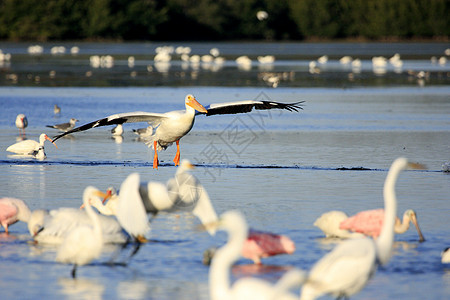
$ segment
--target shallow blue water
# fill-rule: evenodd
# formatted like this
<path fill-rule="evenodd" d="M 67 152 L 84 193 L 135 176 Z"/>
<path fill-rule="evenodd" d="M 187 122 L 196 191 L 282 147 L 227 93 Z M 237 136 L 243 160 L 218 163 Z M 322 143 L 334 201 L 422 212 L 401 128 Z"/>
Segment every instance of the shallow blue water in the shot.
<path fill-rule="evenodd" d="M 335 82 L 315 88 L 281 87 L 274 89 L 257 86 L 211 87 L 207 86 L 99 88 L 0 86 L 0 196 L 18 197 L 26 201 L 31 208 L 79 207 L 83 189 L 89 184 L 105 190 L 110 184 L 118 187 L 129 173 L 140 172 L 142 180 L 167 181 L 176 170 L 171 161 L 175 153 L 174 146 L 160 153 L 161 168 L 152 170 L 153 151 L 137 140 L 131 130 L 146 124 L 126 124 L 123 140 L 112 139 L 108 127 L 95 129 L 58 140 L 58 149 L 46 144 L 47 159 L 41 162 L 12 156 L 4 150 L 19 137 L 13 122 L 17 113 L 25 113 L 28 117 L 27 138 L 36 139 L 41 132 L 56 136 L 56 131 L 44 126 L 65 122 L 73 116 L 82 124 L 117 112 L 140 111 L 164 112 L 181 108 L 185 94 L 192 92 L 202 104 L 249 99 L 263 99 L 287 102 L 306 101 L 304 110 L 298 113 L 272 111 L 233 116 L 197 117 L 193 130 L 181 140 L 181 156 L 199 165 L 193 172 L 205 186 L 218 213 L 231 209 L 241 209 L 252 227 L 288 235 L 296 242 L 297 251 L 292 255 L 264 259 L 264 266 L 257 268 L 242 258 L 233 269 L 233 280 L 245 275 L 258 276 L 274 282 L 290 267 L 308 269 L 334 246 L 312 224 L 324 211 L 341 210 L 351 214 L 363 210 L 382 207 L 382 185 L 390 164 L 399 155 L 427 165 L 428 170 L 403 172 L 397 184 L 398 216 L 409 208 L 415 209 L 426 241 L 420 244 L 414 228 L 396 237 L 394 255 L 386 267 L 380 268 L 365 288 L 351 299 L 445 299 L 450 297 L 450 267 L 440 264 L 440 251 L 449 246 L 450 176 L 441 171 L 442 164 L 450 160 L 450 89 L 448 85 L 419 87 L 414 86 L 334 88 Z M 77 281 L 70 278 L 71 266 L 55 263 L 56 248 L 31 245 L 25 223 L 18 223 L 10 227 L 11 235 L 0 234 L 0 298 L 93 299 L 208 299 L 208 268 L 201 263 L 203 251 L 211 246 L 223 244 L 227 237 L 222 232 L 214 237 L 196 230 L 199 220 L 187 214 L 178 215 L 162 214 L 152 221 L 151 242 L 143 246 L 127 267 L 111 267 L 104 264 L 113 255 L 114 249 L 108 247 L 102 256 L 91 265 L 79 268 Z M 61 116 L 52 115 L 55 102 L 62 107 Z"/>

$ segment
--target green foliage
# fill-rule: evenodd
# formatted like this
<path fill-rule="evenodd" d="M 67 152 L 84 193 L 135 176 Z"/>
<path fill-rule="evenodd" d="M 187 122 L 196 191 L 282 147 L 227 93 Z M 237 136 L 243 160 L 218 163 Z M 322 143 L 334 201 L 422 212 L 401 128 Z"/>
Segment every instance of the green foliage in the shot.
<path fill-rule="evenodd" d="M 431 38 L 437 36 L 446 37 L 450 35 L 449 14 L 450 1 L 446 0 L 239 0 L 108 0 L 0 0 L 0 39 L 19 40 L 57 40 L 80 39 L 174 40 L 262 39 L 273 40 L 315 38 L 332 39 L 336 38 L 361 37 L 372 39 L 389 38 L 407 38 L 420 37 Z M 267 19 L 259 21 L 255 15 L 261 10 L 267 11 L 269 15 Z"/>

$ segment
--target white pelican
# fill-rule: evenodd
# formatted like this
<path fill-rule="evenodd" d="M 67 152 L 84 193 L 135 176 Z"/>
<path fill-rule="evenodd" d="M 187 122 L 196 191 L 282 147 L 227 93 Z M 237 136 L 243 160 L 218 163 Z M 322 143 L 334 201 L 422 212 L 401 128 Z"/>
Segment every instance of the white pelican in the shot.
<path fill-rule="evenodd" d="M 39 138 L 39 142 L 32 140 L 25 140 L 14 144 L 10 146 L 6 149 L 6 151 L 18 154 L 25 155 L 36 155 L 38 152 L 44 148 L 44 144 L 45 140 L 48 140 L 54 144 L 56 148 L 57 148 L 56 144 L 44 133 L 42 133 Z"/>
<path fill-rule="evenodd" d="M 320 228 L 325 233 L 327 237 L 336 237 L 340 238 L 359 237 L 363 234 L 375 238 L 380 235 L 384 217 L 384 209 L 374 209 L 360 212 L 354 216 L 348 217 L 344 212 L 338 211 L 332 211 L 325 213 L 315 221 L 314 225 Z M 405 232 L 409 229 L 410 222 L 414 224 L 419 235 L 419 241 L 422 242 L 425 240 L 418 224 L 417 216 L 414 210 L 408 208 L 403 215 L 402 222 L 397 216 L 395 223 L 394 230 L 397 235 Z"/>
<path fill-rule="evenodd" d="M 303 101 L 288 104 L 271 101 L 256 101 L 252 100 L 213 104 L 210 105 L 205 108 L 196 100 L 194 96 L 189 94 L 185 98 L 185 110 L 175 111 L 164 113 L 134 112 L 116 114 L 92 122 L 73 129 L 58 135 L 53 139 L 56 140 L 68 134 L 86 130 L 97 127 L 118 124 L 137 122 L 147 122 L 153 126 L 154 130 L 153 134 L 146 138 L 146 144 L 150 147 L 154 147 L 155 153 L 153 163 L 153 168 L 158 168 L 158 156 L 157 151 L 165 149 L 176 141 L 177 151 L 174 160 L 175 166 L 179 165 L 180 159 L 179 140 L 190 131 L 193 126 L 195 120 L 196 110 L 200 114 L 204 114 L 208 116 L 218 114 L 228 114 L 245 113 L 250 112 L 253 108 L 261 110 L 270 109 L 284 109 L 290 111 L 297 111 L 302 108 Z"/>
<path fill-rule="evenodd" d="M 259 63 L 264 64 L 273 64 L 275 60 L 275 57 L 272 55 L 267 55 L 265 56 L 258 56 L 257 59 Z"/>
<path fill-rule="evenodd" d="M 14 198 L 10 198 L 6 197 L 0 199 L 0 225 L 4 227 L 7 234 L 8 234 L 8 226 L 20 221 L 24 222 L 28 222 L 30 218 L 31 212 L 26 203 L 22 200 Z"/>
<path fill-rule="evenodd" d="M 76 269 L 78 265 L 84 265 L 89 263 L 100 256 L 103 246 L 102 226 L 100 225 L 99 215 L 95 213 L 89 203 L 89 199 L 92 197 L 98 197 L 94 195 L 98 192 L 96 188 L 90 186 L 85 189 L 83 196 L 83 200 L 86 212 L 91 224 L 85 224 L 79 225 L 69 232 L 60 246 L 57 252 L 56 262 L 72 264 L 74 265 L 71 273 L 74 279 L 76 276 Z"/>
<path fill-rule="evenodd" d="M 74 208 L 60 208 L 49 211 L 40 209 L 32 212 L 28 222 L 28 229 L 35 242 L 45 244 L 52 244 L 54 245 L 61 244 L 69 232 L 80 225 L 89 225 L 91 221 L 86 211 Z M 104 243 L 124 243 L 127 241 L 127 237 L 119 223 L 113 218 L 100 215 L 98 217 L 100 221 Z M 105 194 L 97 190 L 96 192 L 92 192 L 90 197 L 87 199 L 94 199 L 98 197 L 103 197 Z"/>
<path fill-rule="evenodd" d="M 71 118 L 68 123 L 64 123 L 53 125 L 46 125 L 46 127 L 57 129 L 63 132 L 67 132 L 71 130 L 75 127 L 76 123 L 80 120 L 73 118 Z"/>
<path fill-rule="evenodd" d="M 210 298 L 213 300 L 243 299 L 247 300 L 254 299 L 298 299 L 297 295 L 291 294 L 288 290 L 296 285 L 299 286 L 306 278 L 304 272 L 297 270 L 290 271 L 281 278 L 278 283 L 274 285 L 262 279 L 254 278 L 244 278 L 237 280 L 232 286 L 230 283 L 230 269 L 232 265 L 241 255 L 242 248 L 247 238 L 248 230 L 247 224 L 242 214 L 237 211 L 228 211 L 221 216 L 218 222 L 207 224 L 207 227 L 213 227 L 227 231 L 228 235 L 228 240 L 226 244 L 218 250 L 212 260 L 209 273 Z"/>
<path fill-rule="evenodd" d="M 26 135 L 25 134 L 25 129 L 28 125 L 28 121 L 26 116 L 23 114 L 18 114 L 16 118 L 15 123 L 16 126 L 19 130 L 20 134 Z"/>
<path fill-rule="evenodd" d="M 348 240 L 340 244 L 315 264 L 309 273 L 308 278 L 302 289 L 300 300 L 315 299 L 324 294 L 330 294 L 336 297 L 349 297 L 362 289 L 376 270 L 377 264 L 385 265 L 390 260 L 394 238 L 394 228 L 397 206 L 395 191 L 395 185 L 398 177 L 401 171 L 410 168 L 424 168 L 420 165 L 411 163 L 405 158 L 397 158 L 392 164 L 386 178 L 383 191 L 385 210 L 385 216 L 382 229 L 379 238 L 375 241 L 369 238 L 360 238 Z"/>
<path fill-rule="evenodd" d="M 320 57 L 316 60 L 321 64 L 326 64 L 328 61 L 328 56 L 326 55 L 324 55 Z"/>

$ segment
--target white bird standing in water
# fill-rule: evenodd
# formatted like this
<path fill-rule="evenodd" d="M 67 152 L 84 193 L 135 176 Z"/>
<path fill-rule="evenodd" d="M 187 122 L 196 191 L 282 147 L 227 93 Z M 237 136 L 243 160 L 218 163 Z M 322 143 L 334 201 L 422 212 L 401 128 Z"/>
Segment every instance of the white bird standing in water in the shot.
<path fill-rule="evenodd" d="M 153 168 L 158 168 L 158 151 L 164 150 L 169 146 L 175 142 L 177 146 L 177 151 L 174 160 L 175 166 L 179 165 L 180 161 L 180 153 L 179 140 L 184 136 L 192 129 L 195 119 L 195 114 L 203 114 L 208 115 L 245 113 L 250 112 L 253 108 L 261 110 L 272 109 L 284 109 L 290 111 L 297 111 L 302 108 L 301 105 L 304 101 L 288 104 L 271 101 L 255 101 L 251 100 L 212 104 L 205 108 L 196 100 L 194 96 L 189 94 L 185 98 L 185 110 L 172 111 L 165 113 L 133 112 L 116 114 L 103 118 L 73 129 L 56 136 L 54 141 L 68 134 L 86 130 L 97 127 L 118 124 L 137 122 L 148 122 L 154 129 L 150 136 L 145 137 L 145 142 L 149 147 L 153 147 L 155 151 L 153 162 Z"/>
<path fill-rule="evenodd" d="M 205 226 L 224 230 L 228 232 L 228 240 L 226 244 L 218 250 L 212 260 L 209 275 L 210 297 L 213 300 L 230 300 L 241 299 L 245 300 L 256 299 L 298 299 L 298 296 L 290 293 L 289 289 L 295 286 L 300 286 L 306 277 L 304 272 L 295 269 L 288 272 L 274 285 L 262 279 L 254 278 L 244 278 L 237 280 L 232 286 L 230 283 L 230 269 L 234 262 L 238 260 L 241 255 L 242 248 L 247 238 L 248 231 L 248 227 L 244 217 L 239 211 L 228 211 L 222 215 L 218 221 Z"/>
<path fill-rule="evenodd" d="M 10 146 L 6 149 L 6 151 L 18 154 L 25 155 L 35 155 L 41 150 L 43 150 L 45 140 L 52 142 L 55 146 L 57 148 L 56 144 L 44 133 L 42 133 L 39 138 L 39 142 L 32 140 L 25 140 L 14 144 Z"/>
<path fill-rule="evenodd" d="M 23 134 L 25 137 L 25 129 L 28 125 L 28 121 L 26 116 L 23 114 L 18 114 L 16 118 L 15 123 L 16 127 L 18 128 L 21 135 Z"/>
<path fill-rule="evenodd" d="M 123 134 L 124 130 L 123 131 L 123 126 L 122 124 L 118 124 L 117 126 L 116 124 L 116 128 L 115 126 L 111 131 L 112 136 L 121 136 Z"/>
<path fill-rule="evenodd" d="M 61 244 L 70 232 L 79 226 L 90 226 L 92 222 L 86 210 L 82 210 L 69 207 L 63 207 L 47 211 L 49 210 L 39 209 L 33 211 L 28 221 L 28 229 L 35 242 L 41 244 L 56 245 Z M 122 244 L 127 242 L 128 237 L 124 232 L 118 221 L 115 218 L 99 215 L 98 218 L 102 227 L 103 243 Z M 90 194 L 94 196 L 88 197 L 89 203 L 95 202 L 107 195 L 98 190 Z"/>
<path fill-rule="evenodd" d="M 103 248 L 103 242 L 102 231 L 98 215 L 92 208 L 89 203 L 89 198 L 96 197 L 95 195 L 98 190 L 90 186 L 85 189 L 83 196 L 83 201 L 85 205 L 86 212 L 91 221 L 91 226 L 87 225 L 81 225 L 72 230 L 66 237 L 57 252 L 56 262 L 67 263 L 74 265 L 71 273 L 73 278 L 75 278 L 77 266 L 85 265 L 89 263 L 100 256 Z"/>
<path fill-rule="evenodd" d="M 349 297 L 358 292 L 366 285 L 368 281 L 375 272 L 378 264 L 385 265 L 390 259 L 392 252 L 392 247 L 394 240 L 394 228 L 397 206 L 397 202 L 395 192 L 395 185 L 400 172 L 408 168 L 423 169 L 423 166 L 411 163 L 405 158 L 397 158 L 392 164 L 385 181 L 383 192 L 384 197 L 385 215 L 382 229 L 379 238 L 375 241 L 369 238 L 354 239 L 348 240 L 340 244 L 320 260 L 313 266 L 303 287 L 300 299 L 305 300 L 315 299 L 324 294 L 330 294 L 336 297 Z"/>

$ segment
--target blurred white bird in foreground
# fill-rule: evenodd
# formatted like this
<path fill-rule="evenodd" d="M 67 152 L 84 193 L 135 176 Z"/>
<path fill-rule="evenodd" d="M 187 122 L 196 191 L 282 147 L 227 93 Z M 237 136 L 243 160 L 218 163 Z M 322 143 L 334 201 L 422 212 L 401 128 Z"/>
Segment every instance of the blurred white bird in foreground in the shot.
<path fill-rule="evenodd" d="M 394 238 L 394 228 L 397 206 L 397 202 L 395 192 L 395 185 L 400 172 L 409 168 L 423 168 L 423 166 L 411 163 L 406 158 L 398 158 L 392 164 L 385 181 L 383 192 L 384 197 L 385 215 L 383 226 L 379 238 L 375 241 L 370 238 L 360 238 L 348 240 L 340 244 L 316 263 L 312 268 L 303 287 L 300 299 L 305 300 L 315 299 L 324 294 L 330 294 L 336 297 L 349 297 L 358 292 L 364 287 L 375 272 L 378 264 L 384 265 L 390 260 Z"/>
<path fill-rule="evenodd" d="M 63 263 L 74 264 L 71 274 L 75 279 L 77 266 L 85 265 L 89 263 L 100 256 L 103 248 L 103 241 L 101 225 L 98 214 L 96 214 L 88 202 L 91 197 L 97 197 L 98 190 L 95 188 L 90 186 L 85 189 L 83 196 L 83 201 L 85 205 L 85 209 L 91 224 L 84 224 L 76 226 L 73 230 L 68 233 L 58 250 L 57 253 L 56 261 Z"/>
<path fill-rule="evenodd" d="M 249 277 L 240 279 L 233 283 L 233 285 L 230 284 L 230 269 L 233 264 L 241 255 L 242 248 L 247 238 L 248 231 L 248 227 L 244 217 L 239 211 L 228 211 L 222 215 L 218 221 L 214 223 L 208 224 L 206 226 L 227 231 L 228 235 L 228 240 L 226 244 L 217 251 L 211 263 L 209 275 L 210 297 L 212 300 L 239 299 L 247 300 L 254 299 L 298 299 L 298 296 L 289 292 L 289 289 L 302 284 L 306 277 L 304 272 L 295 269 L 287 272 L 275 285 L 262 279 Z"/>

